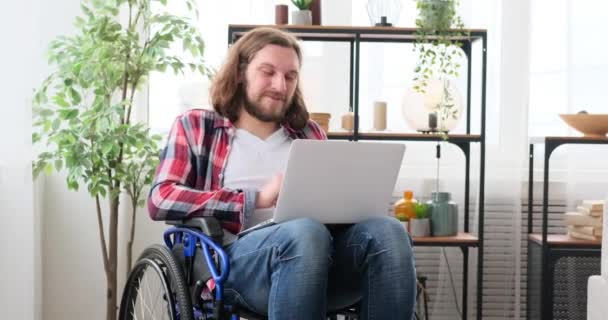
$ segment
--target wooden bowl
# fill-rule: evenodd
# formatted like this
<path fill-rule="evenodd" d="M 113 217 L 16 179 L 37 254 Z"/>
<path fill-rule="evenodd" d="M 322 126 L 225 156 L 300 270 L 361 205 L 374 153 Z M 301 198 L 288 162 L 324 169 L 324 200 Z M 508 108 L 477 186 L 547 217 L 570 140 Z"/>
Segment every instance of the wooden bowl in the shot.
<path fill-rule="evenodd" d="M 605 138 L 608 131 L 608 114 L 560 114 L 561 119 L 566 122 L 569 126 L 578 131 L 582 133 L 587 137 L 600 137 Z"/>

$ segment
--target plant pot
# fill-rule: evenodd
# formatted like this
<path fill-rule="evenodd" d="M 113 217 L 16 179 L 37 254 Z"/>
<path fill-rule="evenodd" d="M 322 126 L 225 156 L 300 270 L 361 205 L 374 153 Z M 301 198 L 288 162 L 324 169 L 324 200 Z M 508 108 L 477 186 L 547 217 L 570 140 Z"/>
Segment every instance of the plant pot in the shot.
<path fill-rule="evenodd" d="M 316 122 L 323 130 L 326 134 L 329 132 L 329 122 L 331 117 L 331 113 L 321 113 L 311 112 L 310 114 L 309 112 L 310 118 L 310 119 Z"/>
<path fill-rule="evenodd" d="M 451 200 L 451 194 L 447 192 L 432 192 L 432 199 L 426 203 L 431 207 L 431 218 L 432 236 L 453 236 L 457 234 L 458 230 L 458 205 Z"/>
<path fill-rule="evenodd" d="M 292 14 L 291 24 L 294 25 L 311 25 L 312 23 L 312 14 L 310 10 L 299 10 L 297 11 L 293 11 Z"/>
<path fill-rule="evenodd" d="M 425 237 L 430 236 L 431 232 L 430 231 L 430 221 L 427 217 L 423 219 L 411 219 L 410 222 L 410 232 L 411 236 L 416 237 Z"/>
<path fill-rule="evenodd" d="M 418 17 L 424 29 L 435 30 L 446 30 L 450 29 L 455 13 L 455 5 L 453 0 L 418 0 L 419 4 L 419 15 Z"/>
<path fill-rule="evenodd" d="M 399 221 L 407 232 L 411 232 L 410 231 L 409 221 L 405 220 L 399 220 Z"/>

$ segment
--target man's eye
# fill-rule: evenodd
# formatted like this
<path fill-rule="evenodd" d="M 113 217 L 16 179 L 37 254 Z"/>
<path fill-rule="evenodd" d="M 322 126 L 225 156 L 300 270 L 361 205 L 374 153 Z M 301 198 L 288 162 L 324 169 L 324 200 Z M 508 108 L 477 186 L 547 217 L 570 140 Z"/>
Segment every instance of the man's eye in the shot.
<path fill-rule="evenodd" d="M 273 71 L 269 70 L 262 70 L 263 74 L 268 76 L 272 76 L 274 73 Z"/>

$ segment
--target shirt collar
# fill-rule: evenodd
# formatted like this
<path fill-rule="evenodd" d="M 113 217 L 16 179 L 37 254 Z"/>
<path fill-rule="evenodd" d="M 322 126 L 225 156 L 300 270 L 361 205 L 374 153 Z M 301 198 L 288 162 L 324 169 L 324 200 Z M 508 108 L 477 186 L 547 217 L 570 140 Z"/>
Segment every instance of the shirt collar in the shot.
<path fill-rule="evenodd" d="M 214 128 L 223 128 L 232 129 L 231 132 L 235 132 L 234 131 L 235 128 L 233 123 L 227 118 L 222 116 L 218 117 L 214 120 Z M 298 135 L 297 134 L 296 130 L 291 127 L 287 122 L 282 122 L 281 126 L 286 133 L 290 138 L 294 138 Z"/>

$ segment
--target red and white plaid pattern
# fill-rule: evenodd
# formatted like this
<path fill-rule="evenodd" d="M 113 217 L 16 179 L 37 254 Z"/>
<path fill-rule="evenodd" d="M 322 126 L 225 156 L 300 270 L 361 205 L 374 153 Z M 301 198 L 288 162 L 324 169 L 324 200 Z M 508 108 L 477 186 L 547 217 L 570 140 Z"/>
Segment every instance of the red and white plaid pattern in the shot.
<path fill-rule="evenodd" d="M 155 220 L 176 220 L 198 216 L 214 216 L 219 220 L 223 228 L 236 235 L 242 228 L 245 214 L 245 192 L 241 190 L 231 190 L 223 187 L 223 174 L 235 130 L 231 122 L 214 111 L 197 109 L 189 111 L 178 117 L 174 123 L 161 156 L 155 179 L 148 198 L 148 209 L 151 218 Z M 323 140 L 328 138 L 315 122 L 309 121 L 303 130 L 294 130 L 284 123 L 282 127 L 292 139 L 310 139 Z"/>

